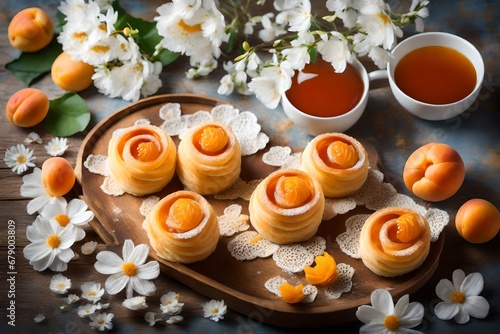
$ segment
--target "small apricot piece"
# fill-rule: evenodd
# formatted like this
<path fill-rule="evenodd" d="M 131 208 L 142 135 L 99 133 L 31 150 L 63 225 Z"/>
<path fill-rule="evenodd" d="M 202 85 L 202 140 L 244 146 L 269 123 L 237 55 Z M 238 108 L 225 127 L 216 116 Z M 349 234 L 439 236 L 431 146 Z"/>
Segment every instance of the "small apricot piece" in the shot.
<path fill-rule="evenodd" d="M 192 199 L 188 198 L 180 198 L 175 201 L 172 205 L 169 210 L 169 215 L 167 221 L 167 225 L 172 231 L 177 232 L 186 232 L 193 229 L 199 225 L 202 221 L 204 216 L 203 210 L 199 203 Z"/>
<path fill-rule="evenodd" d="M 434 202 L 441 201 L 449 198 L 457 192 L 461 186 L 465 177 L 465 168 L 463 160 L 457 151 L 448 145 L 440 143 L 430 143 L 420 147 L 409 156 L 404 167 L 403 178 L 405 185 L 413 194 L 422 199 L 427 201 Z"/>
<path fill-rule="evenodd" d="M 51 196 L 63 196 L 69 192 L 73 188 L 75 181 L 75 175 L 74 170 L 69 162 L 65 159 L 61 157 L 53 157 L 48 159 L 43 163 L 42 168 L 42 183 L 46 188 L 47 193 Z"/>
<path fill-rule="evenodd" d="M 356 164 L 359 159 L 358 154 L 355 148 L 351 145 L 342 141 L 337 140 L 330 144 L 327 149 L 328 160 L 331 164 L 331 167 L 339 169 L 347 169 L 352 167 Z"/>
<path fill-rule="evenodd" d="M 455 220 L 455 225 L 458 232 L 464 239 L 475 244 L 484 243 L 493 239 L 498 233 L 500 229 L 500 212 L 494 205 L 487 200 L 476 198 L 477 199 L 472 199 L 464 203 L 457 212 Z"/>
<path fill-rule="evenodd" d="M 6 115 L 9 121 L 13 124 L 20 127 L 31 127 L 37 125 L 44 119 L 48 112 L 50 104 L 49 100 L 46 94 L 39 90 L 34 88 L 26 88 L 16 92 L 8 101 L 6 107 Z"/>
<path fill-rule="evenodd" d="M 48 14 L 40 8 L 36 7 L 31 7 L 20 11 L 13 18 L 10 22 L 8 28 L 8 37 L 11 45 L 16 48 L 24 52 L 35 52 L 41 50 L 50 43 L 54 35 L 54 30 L 52 21 Z"/>
<path fill-rule="evenodd" d="M 210 155 L 215 155 L 224 150 L 227 145 L 229 138 L 226 132 L 222 128 L 215 126 L 206 126 L 203 130 L 200 136 L 199 144 L 203 152 Z"/>
<path fill-rule="evenodd" d="M 303 292 L 303 284 L 300 284 L 296 286 L 294 286 L 287 282 L 284 282 L 279 288 L 279 290 L 281 294 L 281 299 L 290 304 L 298 303 L 299 302 L 303 300 L 305 296 Z"/>
<path fill-rule="evenodd" d="M 293 208 L 298 207 L 304 204 L 311 196 L 311 190 L 309 186 L 308 182 L 299 176 L 281 176 L 276 185 L 275 193 L 274 195 L 276 203 L 282 207 L 287 208 Z"/>
<path fill-rule="evenodd" d="M 67 52 L 62 52 L 54 61 L 51 68 L 51 76 L 54 83 L 62 89 L 75 92 L 79 92 L 91 86 L 93 81 L 92 77 L 94 73 L 94 67 L 80 60 L 75 60 Z"/>
<path fill-rule="evenodd" d="M 304 269 L 306 280 L 310 283 L 314 285 L 327 285 L 332 283 L 337 280 L 338 276 L 337 265 L 335 259 L 331 255 L 326 252 L 323 253 L 325 254 L 316 256 L 314 262 L 315 260 L 316 265 L 315 267 L 307 266 Z"/>

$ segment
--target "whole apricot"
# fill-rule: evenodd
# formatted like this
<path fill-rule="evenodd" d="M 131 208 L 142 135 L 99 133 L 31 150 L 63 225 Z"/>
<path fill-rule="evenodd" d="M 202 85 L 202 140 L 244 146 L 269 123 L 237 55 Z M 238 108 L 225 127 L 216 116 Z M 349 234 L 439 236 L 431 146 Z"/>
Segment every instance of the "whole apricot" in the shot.
<path fill-rule="evenodd" d="M 34 52 L 42 49 L 50 43 L 54 35 L 54 30 L 52 21 L 48 14 L 40 8 L 36 7 L 31 7 L 20 11 L 13 18 L 10 22 L 8 28 L 8 37 L 11 45 L 16 48 L 24 52 Z"/>
<path fill-rule="evenodd" d="M 61 157 L 53 157 L 48 159 L 43 163 L 42 168 L 42 183 L 46 188 L 47 193 L 52 196 L 63 196 L 69 192 L 73 188 L 75 181 L 75 175 L 74 170 L 69 162 L 65 159 Z"/>
<path fill-rule="evenodd" d="M 94 73 L 94 67 L 80 60 L 75 60 L 67 52 L 62 52 L 54 61 L 51 68 L 51 76 L 54 83 L 59 87 L 65 90 L 76 92 L 81 91 L 89 87 L 92 83 L 92 76 Z"/>
<path fill-rule="evenodd" d="M 38 124 L 44 119 L 48 112 L 50 104 L 48 97 L 44 92 L 34 88 L 26 88 L 16 92 L 8 101 L 6 107 L 6 115 L 9 121 L 15 125 L 21 127 L 30 127 Z"/>
<path fill-rule="evenodd" d="M 434 202 L 441 201 L 447 199 L 456 193 L 461 186 L 465 177 L 465 168 L 464 163 L 460 155 L 455 149 L 448 145 L 440 143 L 430 143 L 420 147 L 410 155 L 405 164 L 403 175 L 404 182 L 407 188 L 415 195 L 424 200 Z"/>
<path fill-rule="evenodd" d="M 465 240 L 475 244 L 488 242 L 496 236 L 500 229 L 500 212 L 494 205 L 487 200 L 476 198 L 477 199 L 472 199 L 464 203 L 457 212 L 455 220 L 455 225 L 458 232 Z"/>

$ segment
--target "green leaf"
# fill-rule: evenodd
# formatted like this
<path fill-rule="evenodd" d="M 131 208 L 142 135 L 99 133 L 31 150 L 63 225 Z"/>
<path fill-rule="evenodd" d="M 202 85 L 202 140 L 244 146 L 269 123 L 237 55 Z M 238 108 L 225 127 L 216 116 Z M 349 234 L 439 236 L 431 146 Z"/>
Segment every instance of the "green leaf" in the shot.
<path fill-rule="evenodd" d="M 36 52 L 30 53 L 23 53 L 16 59 L 4 66 L 28 86 L 29 86 L 41 78 L 41 77 L 50 72 L 53 62 L 62 51 L 61 45 L 57 41 L 55 37 L 46 47 Z"/>
<path fill-rule="evenodd" d="M 229 53 L 233 51 L 236 41 L 237 34 L 237 30 L 235 27 L 231 27 L 230 31 L 229 32 L 229 37 L 227 45 L 226 53 Z"/>
<path fill-rule="evenodd" d="M 158 33 L 156 26 L 156 23 L 133 17 L 129 14 L 119 5 L 118 1 L 113 1 L 113 8 L 118 14 L 118 18 L 114 28 L 117 30 L 122 30 L 127 27 L 133 29 L 137 29 L 140 33 L 133 35 L 133 36 L 140 49 L 146 54 L 151 55 L 155 52 L 155 46 L 159 44 L 162 38 Z M 159 55 L 155 57 L 155 60 L 160 61 L 163 65 L 167 65 L 175 61 L 179 56 L 179 54 L 165 49 L 166 50 L 161 51 Z"/>
<path fill-rule="evenodd" d="M 58 98 L 50 101 L 50 106 L 49 111 L 44 120 L 46 130 L 55 136 L 63 137 L 70 136 L 78 132 L 83 131 L 90 122 L 91 114 L 84 100 L 77 94 L 73 92 L 69 92 Z"/>
<path fill-rule="evenodd" d="M 317 57 L 317 49 L 316 47 L 312 47 L 308 49 L 308 52 L 310 56 L 310 60 L 312 64 L 315 64 Z"/>

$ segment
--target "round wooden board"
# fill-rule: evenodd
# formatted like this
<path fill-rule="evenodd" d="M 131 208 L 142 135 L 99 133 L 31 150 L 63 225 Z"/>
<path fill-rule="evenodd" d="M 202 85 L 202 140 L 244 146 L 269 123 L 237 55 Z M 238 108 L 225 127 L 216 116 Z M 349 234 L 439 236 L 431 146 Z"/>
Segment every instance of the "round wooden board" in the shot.
<path fill-rule="evenodd" d="M 387 288 L 395 298 L 416 291 L 429 280 L 437 267 L 444 242 L 444 235 L 431 245 L 431 250 L 424 264 L 414 272 L 395 278 L 384 278 L 374 274 L 363 265 L 362 261 L 351 258 L 342 252 L 334 239 L 345 230 L 345 220 L 354 214 L 374 212 L 362 207 L 358 207 L 349 212 L 322 223 L 317 234 L 327 239 L 327 251 L 332 254 L 338 263 L 347 263 L 355 269 L 352 290 L 336 300 L 327 299 L 321 292 L 313 303 L 289 305 L 268 291 L 263 285 L 268 279 L 277 276 L 288 276 L 270 258 L 241 262 L 233 258 L 227 250 L 227 244 L 234 237 L 221 237 L 215 252 L 203 261 L 187 265 L 170 262 L 158 257 L 152 249 L 150 256 L 159 262 L 163 272 L 209 298 L 224 299 L 230 308 L 262 322 L 278 326 L 298 328 L 325 327 L 354 320 L 358 306 L 370 303 L 370 294 L 376 288 Z M 114 130 L 130 126 L 138 119 L 147 118 L 155 125 L 161 125 L 163 121 L 159 116 L 160 107 L 169 102 L 180 103 L 183 114 L 190 114 L 200 110 L 210 111 L 214 106 L 228 102 L 207 97 L 186 94 L 154 96 L 131 104 L 117 111 L 96 125 L 84 140 L 78 154 L 76 170 L 80 194 L 97 217 L 90 224 L 107 245 L 119 245 L 129 238 L 136 244 L 149 244 L 148 238 L 142 226 L 144 218 L 139 211 L 144 198 L 126 194 L 118 197 L 107 195 L 100 188 L 104 177 L 90 172 L 82 165 L 89 154 L 106 155 L 109 140 Z M 263 178 L 276 169 L 263 163 L 261 155 L 273 146 L 272 140 L 264 150 L 250 156 L 243 157 L 241 179 L 248 181 Z M 236 202 L 243 207 L 243 213 L 248 214 L 248 202 L 243 200 L 223 201 L 206 196 L 218 215 L 222 215 L 225 207 Z M 184 188 L 175 176 L 168 186 L 155 195 L 161 197 Z M 373 146 L 362 141 L 369 154 L 371 168 L 380 168 L 377 154 Z M 172 137 L 178 145 L 178 137 Z"/>

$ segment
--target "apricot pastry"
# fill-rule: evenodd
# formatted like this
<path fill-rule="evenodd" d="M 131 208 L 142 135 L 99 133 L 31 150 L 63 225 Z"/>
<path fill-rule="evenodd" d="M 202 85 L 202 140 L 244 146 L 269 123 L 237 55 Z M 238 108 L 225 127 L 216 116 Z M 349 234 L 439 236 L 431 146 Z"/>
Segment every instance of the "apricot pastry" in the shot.
<path fill-rule="evenodd" d="M 178 155 L 176 171 L 179 178 L 186 188 L 203 195 L 214 194 L 230 188 L 239 177 L 241 169 L 241 150 L 240 145 L 232 129 L 224 124 L 217 122 L 206 122 L 193 127 L 187 131 L 178 148 Z"/>
<path fill-rule="evenodd" d="M 111 176 L 128 193 L 139 196 L 151 194 L 157 192 L 169 183 L 175 173 L 176 151 L 175 142 L 158 127 L 151 125 L 136 125 L 131 127 L 119 130 L 113 134 L 108 146 L 108 162 Z"/>
<path fill-rule="evenodd" d="M 265 238 L 272 242 L 279 244 L 286 244 L 305 241 L 314 236 L 322 220 L 325 200 L 321 187 L 317 181 L 304 172 L 297 169 L 281 169 L 270 174 L 257 186 L 251 196 L 249 204 L 250 221 L 254 228 Z"/>
<path fill-rule="evenodd" d="M 184 190 L 173 193 L 165 197 L 156 204 L 146 218 L 145 227 L 151 245 L 157 255 L 171 262 L 186 263 L 191 263 L 203 260 L 209 256 L 216 248 L 219 238 L 219 229 L 218 220 L 213 208 L 207 200 L 202 196 L 194 192 Z"/>
<path fill-rule="evenodd" d="M 318 136 L 308 143 L 301 156 L 301 169 L 305 171 L 320 183 L 326 197 L 342 197 L 353 194 L 363 185 L 367 178 L 369 162 L 367 153 L 365 149 L 356 139 L 341 133 L 327 133 Z"/>
<path fill-rule="evenodd" d="M 421 215 L 409 209 L 394 207 L 379 210 L 372 214 L 366 221 L 361 230 L 359 248 L 359 254 L 364 264 L 372 271 L 378 275 L 386 277 L 393 277 L 402 275 L 412 271 L 419 267 L 424 261 L 429 253 L 430 245 L 430 229 L 427 220 Z"/>

